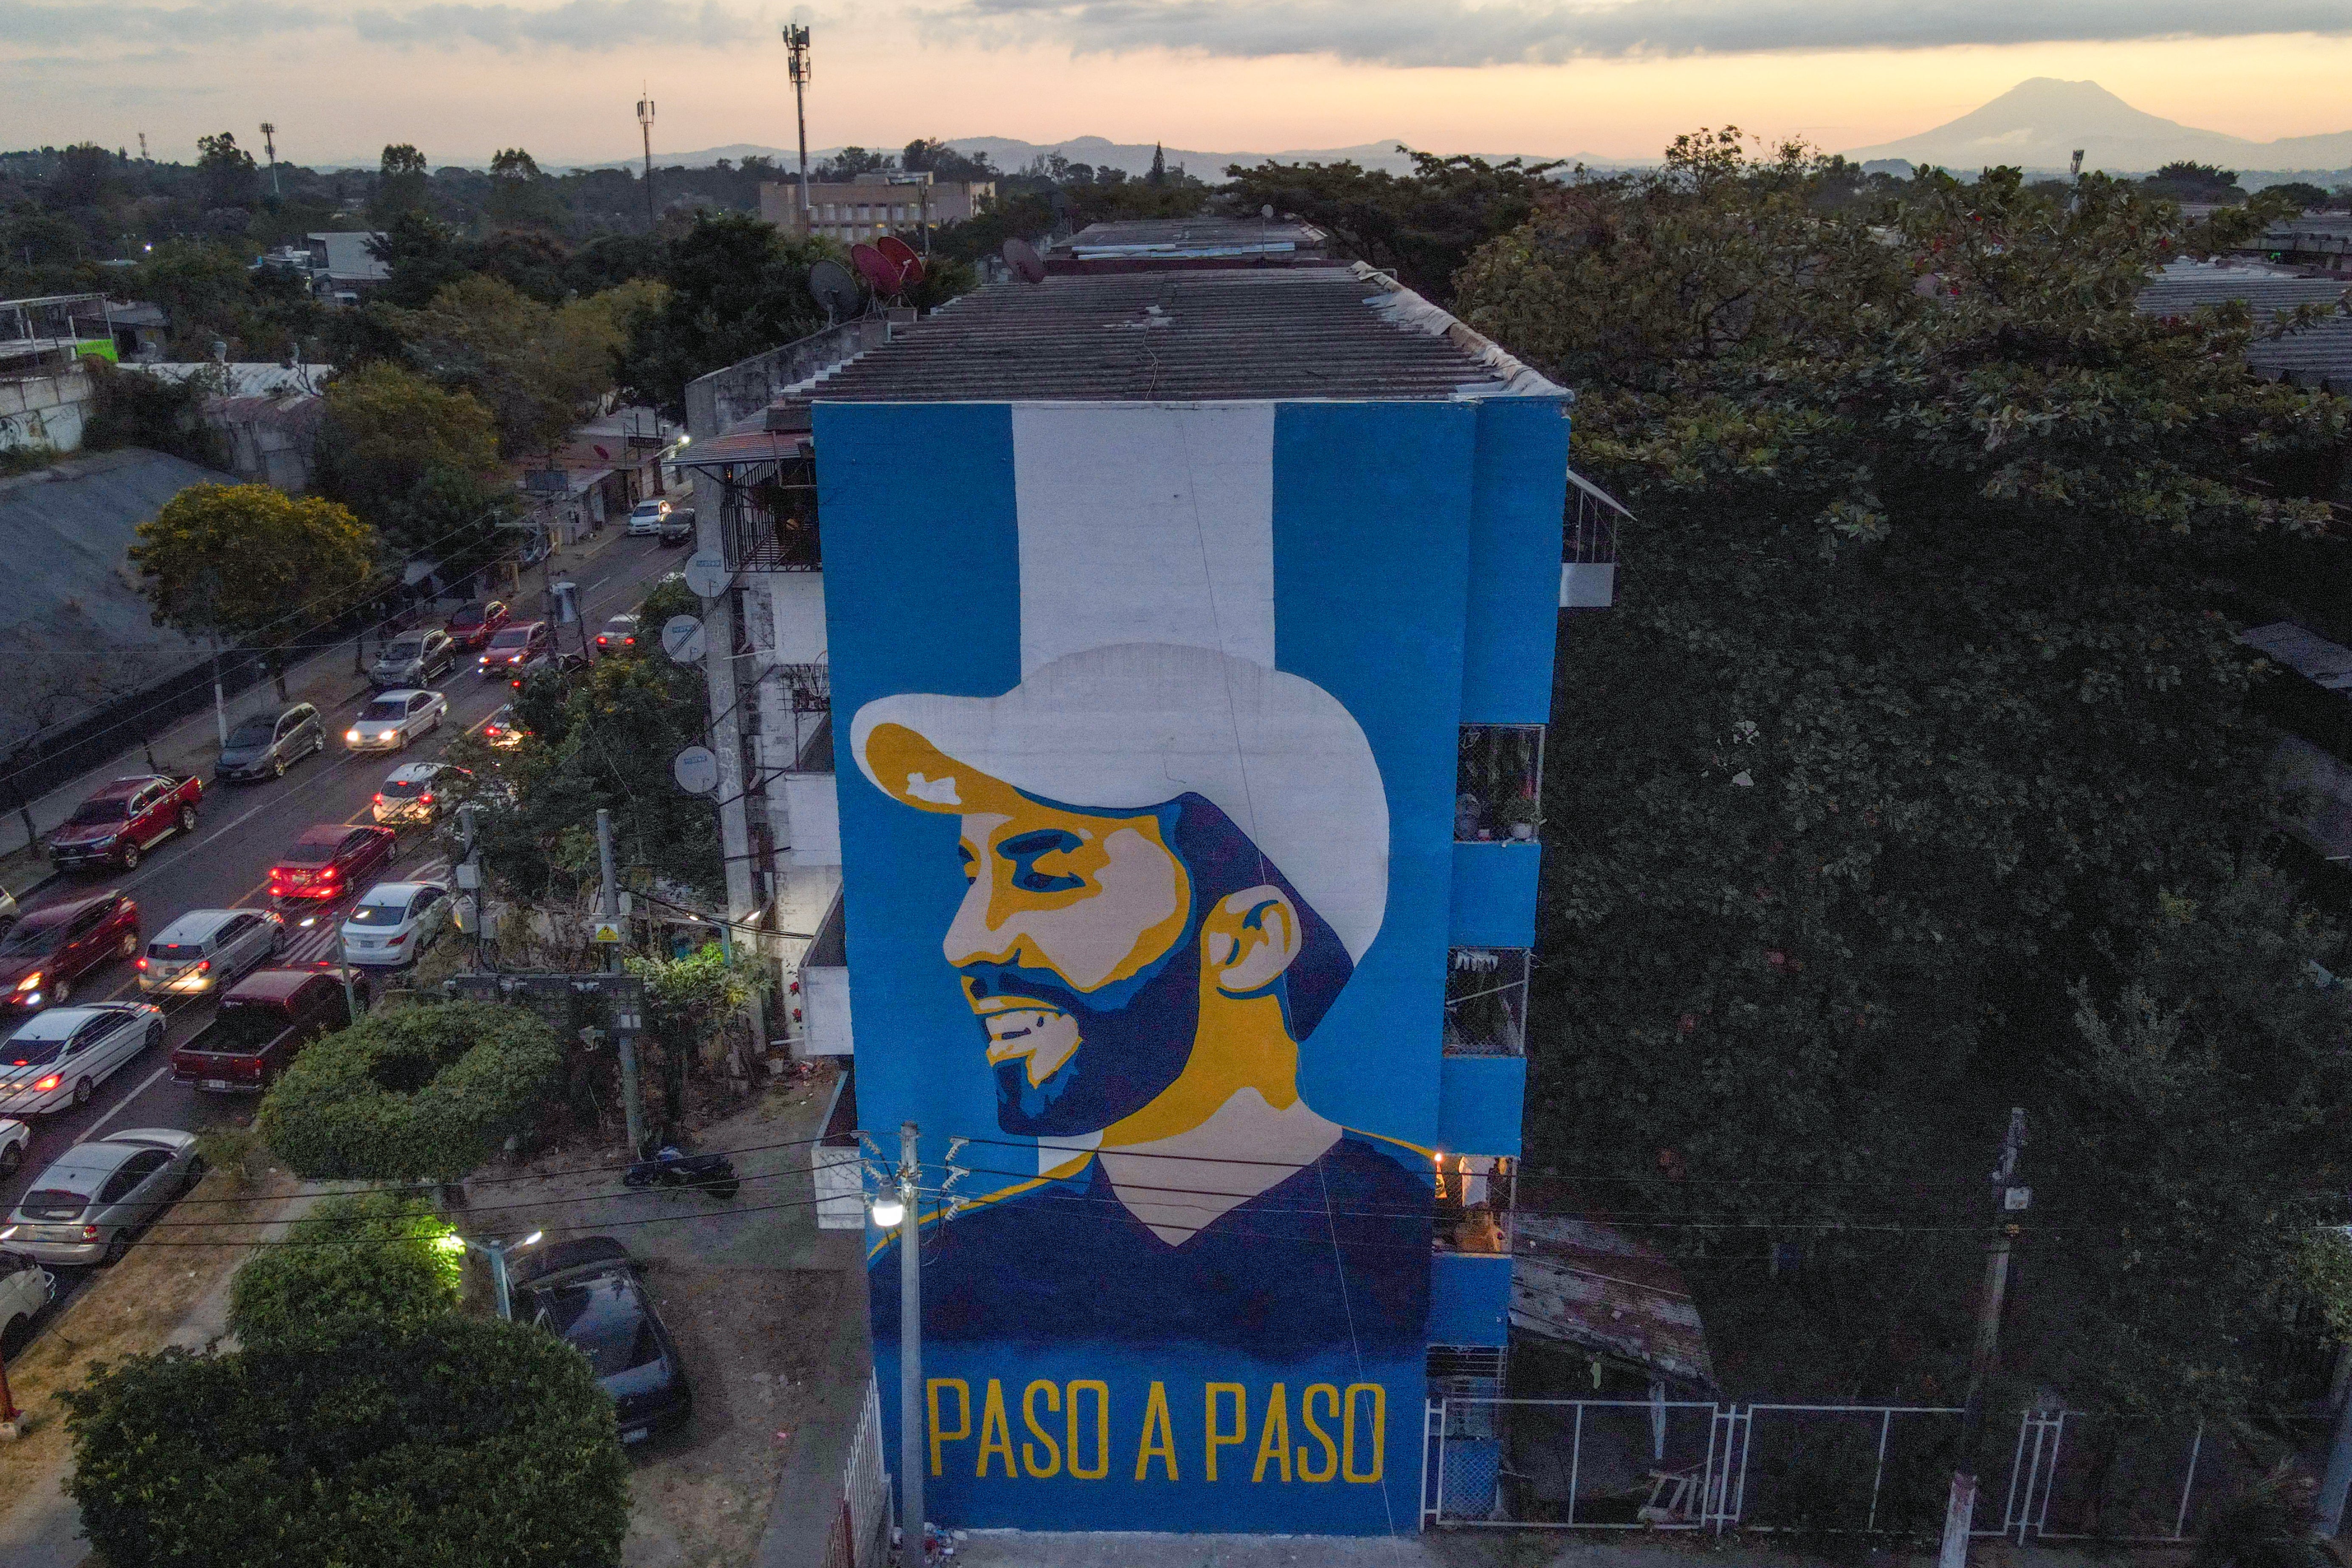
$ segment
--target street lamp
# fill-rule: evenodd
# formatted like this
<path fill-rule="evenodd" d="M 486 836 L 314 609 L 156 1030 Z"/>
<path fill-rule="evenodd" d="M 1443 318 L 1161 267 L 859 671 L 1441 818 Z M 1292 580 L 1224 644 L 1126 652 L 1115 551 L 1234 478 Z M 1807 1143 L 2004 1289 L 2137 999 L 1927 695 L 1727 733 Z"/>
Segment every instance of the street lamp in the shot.
<path fill-rule="evenodd" d="M 488 1260 L 491 1270 L 497 1308 L 501 1320 L 512 1321 L 509 1253 L 524 1249 L 539 1242 L 543 1237 L 543 1231 L 535 1230 L 511 1247 L 502 1239 L 475 1240 L 452 1234 L 443 1239 L 442 1245 L 446 1247 L 455 1243 L 457 1247 L 480 1254 Z"/>

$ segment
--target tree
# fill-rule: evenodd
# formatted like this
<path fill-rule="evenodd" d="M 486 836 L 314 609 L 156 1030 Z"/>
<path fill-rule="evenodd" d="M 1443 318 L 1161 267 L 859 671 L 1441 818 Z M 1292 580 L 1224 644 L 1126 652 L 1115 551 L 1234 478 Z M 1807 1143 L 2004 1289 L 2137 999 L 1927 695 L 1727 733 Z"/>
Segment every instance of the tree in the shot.
<path fill-rule="evenodd" d="M 1163 186 L 1168 183 L 1168 171 L 1162 146 L 1156 142 L 1152 158 L 1145 178 L 1147 184 L 1156 188 Z"/>
<path fill-rule="evenodd" d="M 307 1047 L 263 1097 L 255 1126 L 275 1153 L 305 1178 L 457 1182 L 488 1160 L 539 1111 L 562 1063 L 562 1047 L 547 1024 L 523 1009 L 479 1002 L 407 1006 L 372 1016 Z"/>
<path fill-rule="evenodd" d="M 128 556 L 150 604 L 152 620 L 192 637 L 210 637 L 258 648 L 283 700 L 288 652 L 318 626 L 332 620 L 362 600 L 374 581 L 378 551 L 376 534 L 342 506 L 320 497 L 294 498 L 269 486 L 198 484 L 183 490 L 138 529 Z"/>
<path fill-rule="evenodd" d="M 658 287 L 640 282 L 625 286 L 618 297 L 572 302 L 553 309 L 526 297 L 495 278 L 472 273 L 444 288 L 426 307 L 401 325 L 418 359 L 446 385 L 467 391 L 490 410 L 499 426 L 501 449 L 511 458 L 551 450 L 612 384 L 613 362 L 635 317 L 658 300 Z"/>
<path fill-rule="evenodd" d="M 685 384 L 699 375 L 780 345 L 824 326 L 825 314 L 808 291 L 806 271 L 814 261 L 839 254 L 825 240 L 785 238 L 773 226 L 742 214 L 698 215 L 689 229 L 672 244 L 664 279 L 670 290 L 658 308 L 638 317 L 620 365 L 620 381 L 630 395 L 681 416 Z"/>
<path fill-rule="evenodd" d="M 2260 195 L 2274 197 L 2292 205 L 2297 212 L 2315 211 L 2326 206 L 2329 199 L 2328 193 L 2316 184 L 2300 181 L 2291 181 L 2263 187 Z"/>
<path fill-rule="evenodd" d="M 1980 1183 L 1941 1191 L 1916 1172 L 1977 1171 L 2012 1103 L 2037 1127 L 2034 1217 L 2021 1249 L 2043 1333 L 2020 1337 L 2020 1373 L 2099 1407 L 2242 1409 L 2299 1227 L 2343 1214 L 2312 1111 L 2340 1093 L 2341 992 L 2280 1003 L 2300 959 L 2340 951 L 2286 882 L 2249 870 L 2272 809 L 2258 772 L 2270 735 L 2245 708 L 2258 668 L 2231 641 L 2218 576 L 2323 525 L 2347 456 L 2342 401 L 2252 377 L 2242 310 L 2157 320 L 2132 302 L 2177 241 L 2176 221 L 2132 184 L 2085 176 L 2073 210 L 1997 169 L 1968 186 L 1933 174 L 1860 203 L 1825 189 L 1825 162 L 1797 147 L 1757 159 L 1729 132 L 1681 139 L 1658 172 L 1563 185 L 1458 275 L 1463 318 L 1575 389 L 1575 461 L 1633 506 L 1640 574 L 1620 609 L 1580 620 L 1560 661 L 1544 805 L 1549 840 L 1530 1051 L 1528 1165 L 1576 1168 L 1584 1204 L 1650 1220 L 1692 1273 L 1732 1384 L 1948 1398 L 1968 1360 L 1965 1291 Z M 2194 1051 L 2148 1078 L 2144 1047 L 2192 994 Z M 1803 1310 L 1768 1282 L 1765 1247 L 1783 1239 L 1805 1249 Z"/>
<path fill-rule="evenodd" d="M 1407 287 L 1441 304 L 1452 300 L 1454 277 L 1476 247 L 1528 221 L 1540 198 L 1554 187 L 1555 163 L 1528 163 L 1515 158 L 1496 163 L 1467 156 L 1441 157 L 1401 148 L 1413 158 L 1416 171 L 1406 177 L 1364 169 L 1352 163 L 1230 166 L 1226 199 L 1240 211 L 1255 214 L 1266 205 L 1326 229 L 1337 255 L 1392 271 Z"/>
<path fill-rule="evenodd" d="M 202 1355 L 177 1349 L 98 1366 L 83 1387 L 61 1393 L 75 1458 L 68 1485 L 92 1545 L 111 1563 L 186 1563 L 191 1568 L 409 1568 L 409 1564 L 497 1562 L 516 1568 L 573 1568 L 617 1562 L 628 1516 L 628 1477 L 612 1408 L 584 1357 L 551 1334 L 520 1325 L 443 1315 L 415 1326 L 354 1321 L 337 1337 Z"/>
<path fill-rule="evenodd" d="M 425 158 L 413 144 L 387 144 L 383 150 L 376 184 L 368 204 L 371 216 L 378 226 L 387 227 L 402 215 L 425 209 L 430 186 Z"/>
<path fill-rule="evenodd" d="M 1001 177 L 985 152 L 965 154 L 936 138 L 917 138 L 907 144 L 898 160 L 900 167 L 910 173 L 929 172 L 940 182 L 987 182 Z"/>
<path fill-rule="evenodd" d="M 2246 193 L 2239 186 L 2237 172 L 2188 161 L 2168 163 L 2140 182 L 2143 190 L 2179 200 L 2204 202 L 2222 202 L 2244 199 Z"/>
<path fill-rule="evenodd" d="M 426 378 L 391 363 L 378 363 L 334 378 L 323 394 L 324 409 L 318 440 L 315 481 L 322 493 L 350 504 L 402 547 L 458 563 L 492 548 L 497 517 L 457 519 L 452 512 L 479 496 L 486 510 L 499 505 L 507 487 L 494 483 L 499 470 L 499 431 L 491 412 L 467 393 L 446 391 Z"/>
<path fill-rule="evenodd" d="M 92 396 L 83 428 L 83 447 L 95 451 L 132 446 L 167 453 L 216 470 L 228 465 L 219 435 L 203 422 L 205 400 L 226 387 L 226 374 L 210 366 L 181 379 L 171 379 L 94 359 L 85 362 L 92 381 Z"/>
<path fill-rule="evenodd" d="M 411 309 L 423 308 L 442 289 L 463 279 L 470 269 L 465 247 L 456 231 L 423 211 L 409 206 L 395 213 L 388 219 L 381 235 L 368 243 L 371 254 L 388 268 L 388 276 L 378 295 L 387 304 Z"/>
<path fill-rule="evenodd" d="M 504 229 L 534 225 L 560 228 L 568 216 L 563 204 L 528 152 L 518 147 L 500 150 L 493 158 L 490 169 L 490 188 L 485 213 L 491 223 Z"/>
<path fill-rule="evenodd" d="M 259 175 L 252 154 L 237 146 L 234 133 L 226 132 L 199 138 L 200 158 L 196 168 L 204 194 L 204 205 L 208 208 L 248 208 L 257 200 Z"/>
<path fill-rule="evenodd" d="M 257 1250 L 232 1278 L 228 1325 L 243 1346 L 299 1342 L 348 1334 L 354 1321 L 401 1328 L 425 1325 L 454 1310 L 459 1300 L 462 1247 L 448 1223 L 419 1196 L 377 1192 L 320 1197 L 281 1241 Z"/>
<path fill-rule="evenodd" d="M 812 180 L 828 183 L 845 183 L 888 173 L 896 166 L 888 153 L 856 146 L 846 146 L 832 157 L 820 161 L 812 171 Z"/>
<path fill-rule="evenodd" d="M 686 1076 L 704 1047 L 770 984 L 766 963 L 748 952 L 730 961 L 722 943 L 712 942 L 686 956 L 675 959 L 631 957 L 627 968 L 646 982 L 649 1031 L 655 1049 L 649 1063 L 663 1087 L 667 1123 L 675 1127 L 685 1116 Z"/>

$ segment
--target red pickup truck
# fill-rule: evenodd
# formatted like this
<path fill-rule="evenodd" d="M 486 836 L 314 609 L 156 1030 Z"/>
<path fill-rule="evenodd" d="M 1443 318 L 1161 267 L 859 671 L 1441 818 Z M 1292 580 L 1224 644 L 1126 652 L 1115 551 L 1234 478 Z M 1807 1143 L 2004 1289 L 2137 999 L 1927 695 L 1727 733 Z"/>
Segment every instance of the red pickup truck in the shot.
<path fill-rule="evenodd" d="M 352 1020 L 341 979 L 331 969 L 261 969 L 234 986 L 223 996 L 213 1021 L 171 1054 L 173 1081 L 216 1092 L 260 1092 L 278 1077 L 297 1052 L 312 1040 L 348 1026 Z"/>
<path fill-rule="evenodd" d="M 129 871 L 151 846 L 174 833 L 192 833 L 197 825 L 202 785 L 199 778 L 174 779 L 156 774 L 118 778 L 93 793 L 49 838 L 51 860 L 60 870 L 89 866 L 114 866 Z"/>

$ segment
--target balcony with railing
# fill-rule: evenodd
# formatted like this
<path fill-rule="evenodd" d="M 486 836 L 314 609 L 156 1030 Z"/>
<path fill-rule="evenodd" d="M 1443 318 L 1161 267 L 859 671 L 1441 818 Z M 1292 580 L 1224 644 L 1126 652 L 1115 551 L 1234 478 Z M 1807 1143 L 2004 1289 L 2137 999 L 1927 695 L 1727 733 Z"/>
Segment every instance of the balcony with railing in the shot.
<path fill-rule="evenodd" d="M 1525 948 L 1454 948 L 1449 954 L 1443 1035 L 1444 1056 L 1458 1058 L 1518 1058 L 1526 1055 L 1526 1018 L 1529 953 Z"/>
<path fill-rule="evenodd" d="M 1618 524 L 1631 520 L 1631 513 L 1620 502 L 1571 469 L 1567 476 L 1569 482 L 1565 510 L 1560 602 L 1562 608 L 1599 608 L 1612 605 Z"/>
<path fill-rule="evenodd" d="M 804 449 L 772 465 L 772 476 L 744 483 L 725 482 L 722 506 L 723 548 L 729 571 L 817 572 L 822 564 L 814 456 Z"/>
<path fill-rule="evenodd" d="M 1440 1152 L 1433 1156 L 1435 1181 L 1433 1240 L 1435 1252 L 1444 1255 L 1508 1259 L 1512 1252 L 1512 1215 L 1517 1161 L 1509 1157 Z"/>
<path fill-rule="evenodd" d="M 1539 821 L 1544 733 L 1541 726 L 1468 724 L 1461 727 L 1458 745 L 1455 842 L 1471 843 L 1534 839 Z"/>

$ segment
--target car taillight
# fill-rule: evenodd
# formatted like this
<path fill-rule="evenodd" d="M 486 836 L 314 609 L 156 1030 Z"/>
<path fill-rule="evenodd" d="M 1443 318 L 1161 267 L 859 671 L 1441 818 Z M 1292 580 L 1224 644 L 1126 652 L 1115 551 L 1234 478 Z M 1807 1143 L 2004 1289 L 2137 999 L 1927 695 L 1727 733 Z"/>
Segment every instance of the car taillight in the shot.
<path fill-rule="evenodd" d="M 596 640 L 599 647 L 602 647 L 607 646 L 608 640 L 606 637 L 600 634 Z"/>
<path fill-rule="evenodd" d="M 99 1238 L 100 1234 L 99 1226 L 93 1225 L 85 1225 L 82 1228 L 82 1236 L 85 1240 L 93 1241 Z"/>
<path fill-rule="evenodd" d="M 143 955 L 135 960 L 134 968 L 141 971 L 146 971 L 150 966 L 150 960 Z"/>
<path fill-rule="evenodd" d="M 431 804 L 435 797 L 432 792 L 428 790 L 420 795 L 420 804 Z"/>
<path fill-rule="evenodd" d="M 321 879 L 331 880 L 335 879 L 338 874 L 338 868 L 331 865 L 321 870 L 320 874 Z"/>
<path fill-rule="evenodd" d="M 36 1092 L 47 1092 L 55 1089 L 61 1084 L 62 1079 L 60 1075 L 52 1074 L 37 1080 L 33 1086 Z"/>
<path fill-rule="evenodd" d="M 200 960 L 196 966 L 196 973 L 208 973 L 212 967 L 209 958 Z"/>
<path fill-rule="evenodd" d="M 377 805 L 383 804 L 384 800 L 384 796 L 381 792 L 377 792 L 372 796 L 373 804 Z"/>

